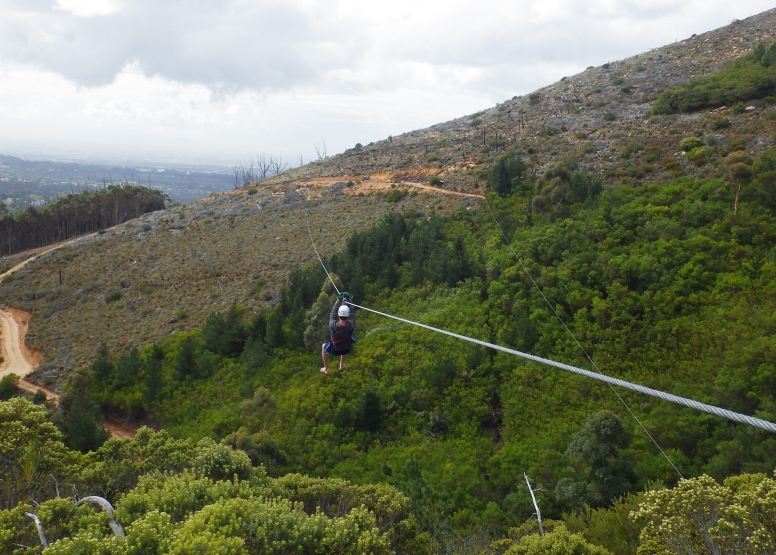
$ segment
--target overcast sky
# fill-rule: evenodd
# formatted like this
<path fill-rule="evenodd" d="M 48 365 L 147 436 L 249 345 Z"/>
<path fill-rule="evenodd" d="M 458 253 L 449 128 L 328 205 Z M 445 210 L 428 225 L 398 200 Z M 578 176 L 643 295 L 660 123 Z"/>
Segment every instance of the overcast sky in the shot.
<path fill-rule="evenodd" d="M 0 0 L 0 153 L 39 157 L 68 156 L 85 159 L 120 157 L 234 163 L 263 151 L 309 161 L 315 143 L 326 142 L 329 153 L 469 114 L 516 95 L 524 94 L 591 66 L 626 57 L 771 9 L 774 3 L 762 0 L 635 0 L 444 0 L 341 1 L 279 0 Z"/>

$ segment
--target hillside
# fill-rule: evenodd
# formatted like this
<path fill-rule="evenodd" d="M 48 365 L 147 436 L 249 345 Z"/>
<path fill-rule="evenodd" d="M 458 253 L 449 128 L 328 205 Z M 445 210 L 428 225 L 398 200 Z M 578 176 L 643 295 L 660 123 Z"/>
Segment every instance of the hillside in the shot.
<path fill-rule="evenodd" d="M 278 293 L 291 269 L 316 259 L 307 233 L 307 217 L 324 254 L 339 251 L 350 233 L 370 225 L 385 212 L 407 210 L 428 213 L 446 213 L 469 201 L 464 197 L 426 193 L 403 196 L 395 202 L 378 195 L 359 197 L 358 189 L 340 185 L 316 189 L 266 186 L 254 194 L 245 190 L 213 196 L 184 206 L 173 206 L 79 240 L 71 246 L 46 254 L 0 284 L 0 302 L 33 314 L 27 338 L 28 346 L 43 353 L 45 363 L 30 379 L 60 389 L 70 369 L 88 362 L 103 341 L 114 354 L 200 326 L 209 312 L 239 303 L 253 313 L 277 301 Z M 0 261 L 0 271 L 13 266 L 24 254 Z"/>
<path fill-rule="evenodd" d="M 674 553 L 673 538 L 696 542 L 756 537 L 776 538 L 775 526 L 753 504 L 771 512 L 776 441 L 769 433 L 628 391 L 620 398 L 599 382 L 359 311 L 355 346 L 344 370 L 320 374 L 320 344 L 328 337 L 327 316 L 336 297 L 309 243 L 307 220 L 327 266 L 359 304 L 414 321 L 587 368 L 587 352 L 605 374 L 776 422 L 776 109 L 775 10 L 701 36 L 581 74 L 475 115 L 354 150 L 245 188 L 153 213 L 43 256 L 0 285 L 2 302 L 33 313 L 28 338 L 47 360 L 34 378 L 65 390 L 51 416 L 63 435 L 49 431 L 71 476 L 89 468 L 88 483 L 119 498 L 119 506 L 172 509 L 184 500 L 192 510 L 162 528 L 176 542 L 189 526 L 216 529 L 223 493 L 233 487 L 247 497 L 279 487 L 281 500 L 298 500 L 285 481 L 310 484 L 304 514 L 333 514 L 319 492 L 383 490 L 400 513 L 411 512 L 408 537 L 437 553 L 525 553 L 522 537 L 536 530 L 525 478 L 530 478 L 552 535 L 575 531 L 597 546 L 578 553 Z M 133 424 L 146 423 L 165 430 L 157 436 L 143 430 L 139 441 L 101 445 L 100 411 Z M 170 449 L 188 446 L 174 464 L 148 457 L 142 440 Z M 727 516 L 724 530 L 694 517 L 698 504 Z M 13 401 L 0 410 L 43 418 L 43 409 Z M 202 469 L 240 469 L 219 483 Z M 196 479 L 205 502 L 195 501 L 184 483 Z M 120 486 L 113 486 L 113 467 L 129 474 Z M 34 486 L 50 493 L 52 485 L 41 472 Z M 121 444 L 136 451 L 122 467 Z M 438 190 L 428 185 L 431 174 L 441 176 Z M 63 450 L 97 451 L 79 458 Z M 140 482 L 138 466 L 154 473 Z M 389 525 L 384 541 L 396 540 Z"/>
<path fill-rule="evenodd" d="M 344 153 L 273 178 L 273 183 L 294 180 L 305 182 L 324 177 L 355 179 L 362 175 L 378 174 L 384 182 L 422 181 L 431 175 L 440 175 L 448 189 L 478 192 L 484 185 L 482 168 L 507 148 L 517 148 L 535 171 L 539 172 L 551 162 L 568 155 L 576 157 L 590 172 L 601 176 L 607 185 L 670 180 L 680 163 L 682 172 L 699 177 L 719 176 L 718 165 L 689 166 L 676 159 L 679 139 L 690 134 L 721 145 L 743 140 L 749 153 L 759 153 L 773 143 L 773 120 L 766 119 L 764 112 L 773 110 L 761 101 L 749 103 L 757 109 L 736 114 L 731 106 L 718 110 L 667 116 L 649 115 L 660 91 L 686 83 L 692 78 L 718 71 L 732 60 L 752 50 L 759 41 L 769 44 L 776 39 L 776 13 L 774 9 L 711 31 L 629 58 L 590 68 L 525 96 L 508 99 L 498 105 L 464 117 L 362 146 L 358 145 Z M 640 143 L 649 154 L 647 160 L 634 160 L 624 151 L 629 143 Z M 713 123 L 721 117 L 731 120 L 728 127 L 715 129 Z"/>

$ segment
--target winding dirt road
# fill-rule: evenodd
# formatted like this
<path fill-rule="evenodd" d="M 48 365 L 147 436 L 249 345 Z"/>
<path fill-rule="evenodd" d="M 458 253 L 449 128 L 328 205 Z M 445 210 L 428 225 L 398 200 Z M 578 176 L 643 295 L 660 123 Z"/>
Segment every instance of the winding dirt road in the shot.
<path fill-rule="evenodd" d="M 0 379 L 10 374 L 17 374 L 20 378 L 17 386 L 22 390 L 32 393 L 43 392 L 48 399 L 57 402 L 60 396 L 57 392 L 43 386 L 31 382 L 24 378 L 44 362 L 42 353 L 28 349 L 25 343 L 25 338 L 31 316 L 30 314 L 13 308 L 0 306 L 0 355 L 2 359 L 0 366 Z M 0 275 L 0 281 L 7 276 L 12 274 L 42 255 L 73 243 L 75 241 L 68 241 L 40 251 Z M 112 437 L 134 437 L 135 430 L 126 426 L 106 420 L 103 425 L 110 432 Z"/>

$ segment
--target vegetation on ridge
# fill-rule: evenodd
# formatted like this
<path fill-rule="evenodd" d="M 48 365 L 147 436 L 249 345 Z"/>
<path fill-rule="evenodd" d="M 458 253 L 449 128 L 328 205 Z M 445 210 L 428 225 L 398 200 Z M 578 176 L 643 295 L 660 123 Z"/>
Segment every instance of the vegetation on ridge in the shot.
<path fill-rule="evenodd" d="M 669 114 L 696 111 L 702 109 L 730 106 L 746 101 L 768 97 L 776 101 L 776 41 L 769 46 L 759 43 L 753 52 L 730 63 L 719 72 L 692 79 L 686 84 L 676 88 L 668 89 L 662 92 L 652 108 L 653 114 Z"/>

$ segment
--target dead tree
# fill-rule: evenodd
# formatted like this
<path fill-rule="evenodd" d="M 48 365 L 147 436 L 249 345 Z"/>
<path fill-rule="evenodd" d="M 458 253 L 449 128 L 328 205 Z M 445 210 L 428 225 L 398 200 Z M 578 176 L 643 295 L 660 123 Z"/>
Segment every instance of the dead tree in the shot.
<path fill-rule="evenodd" d="M 284 172 L 288 167 L 288 162 L 283 162 L 282 152 L 276 160 L 272 155 L 269 159 L 270 166 L 270 170 L 272 175 L 277 175 Z"/>
<path fill-rule="evenodd" d="M 326 159 L 327 155 L 327 149 L 326 144 L 324 139 L 322 146 L 317 143 L 314 144 L 314 148 L 317 157 L 317 161 L 322 161 Z"/>
<path fill-rule="evenodd" d="M 266 153 L 261 153 L 259 156 L 258 154 L 256 159 L 257 171 L 257 176 L 258 180 L 262 180 L 267 178 L 271 176 L 271 170 L 273 166 L 273 161 L 271 155 L 268 159 Z"/>

